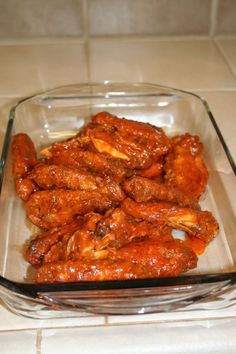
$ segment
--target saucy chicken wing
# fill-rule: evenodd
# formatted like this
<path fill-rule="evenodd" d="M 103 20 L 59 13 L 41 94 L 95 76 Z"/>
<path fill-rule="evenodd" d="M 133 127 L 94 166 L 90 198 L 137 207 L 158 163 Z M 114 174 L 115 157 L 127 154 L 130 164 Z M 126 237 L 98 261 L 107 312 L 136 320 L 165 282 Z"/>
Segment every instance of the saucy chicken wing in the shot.
<path fill-rule="evenodd" d="M 110 130 L 109 129 L 113 132 L 112 136 L 114 136 L 116 132 L 122 139 L 124 151 L 130 159 L 132 158 L 136 159 L 135 155 L 138 154 L 142 156 L 143 151 L 146 151 L 146 155 L 152 157 L 156 161 L 160 156 L 164 155 L 169 151 L 170 145 L 169 139 L 161 128 L 158 128 L 149 124 L 126 119 L 117 117 L 107 112 L 100 112 L 92 118 L 92 122 L 103 126 L 105 130 Z M 145 162 L 139 161 L 141 165 Z M 122 149 L 122 144 L 120 144 L 120 149 Z M 143 156 L 144 160 L 148 157 Z"/>
<path fill-rule="evenodd" d="M 185 206 L 195 208 L 199 208 L 198 203 L 187 195 L 173 187 L 167 185 L 156 181 L 151 179 L 138 176 L 135 176 L 130 179 L 126 180 L 123 185 L 124 191 L 137 202 L 160 201 L 164 201 L 176 203 L 181 206 Z"/>
<path fill-rule="evenodd" d="M 91 259 L 101 259 L 107 256 L 109 248 L 117 249 L 131 242 L 146 238 L 156 240 L 169 241 L 173 239 L 170 228 L 166 226 L 159 227 L 150 223 L 144 221 L 136 220 L 125 214 L 122 209 L 118 208 L 108 212 L 105 216 L 92 212 L 87 214 L 83 217 L 79 218 L 70 224 L 54 228 L 39 235 L 26 246 L 25 259 L 30 263 L 34 265 L 38 265 L 49 262 L 75 260 L 82 258 Z"/>
<path fill-rule="evenodd" d="M 40 265 L 44 260 L 45 255 L 49 252 L 52 246 L 59 243 L 65 236 L 71 236 L 83 223 L 83 218 L 79 218 L 71 223 L 60 227 L 56 227 L 49 230 L 39 235 L 28 243 L 24 255 L 26 260 L 33 265 Z"/>
<path fill-rule="evenodd" d="M 200 142 L 199 137 L 188 134 L 183 134 L 185 135 L 174 137 L 172 140 L 172 150 L 166 158 L 166 162 L 164 166 L 165 174 L 165 182 L 169 187 L 175 188 L 194 200 L 198 201 L 200 197 L 205 190 L 208 177 L 208 173 L 202 157 L 203 152 L 204 148 L 202 143 Z"/>
<path fill-rule="evenodd" d="M 28 135 L 23 133 L 19 133 L 14 136 L 11 147 L 13 159 L 13 172 L 15 184 L 16 191 L 20 198 L 26 201 L 32 193 L 37 190 L 36 185 L 27 177 L 32 169 L 38 162 L 36 152 L 34 145 L 32 141 Z"/>
<path fill-rule="evenodd" d="M 132 175 L 132 172 L 126 168 L 120 160 L 114 160 L 110 159 L 103 155 L 95 151 L 85 150 L 80 149 L 72 147 L 67 148 L 67 143 L 55 143 L 49 147 L 42 150 L 41 152 L 42 156 L 46 158 L 46 163 L 51 164 L 60 165 L 71 166 L 76 168 L 94 173 L 98 173 L 107 176 L 112 176 L 115 180 L 119 181 L 123 180 L 127 176 Z"/>
<path fill-rule="evenodd" d="M 83 128 L 80 134 L 76 137 L 65 142 L 55 143 L 41 151 L 42 155 L 47 159 L 50 164 L 65 164 L 79 167 L 83 166 L 93 171 L 117 176 L 121 179 L 132 174 L 134 169 L 146 169 L 151 167 L 158 159 L 169 151 L 170 147 L 170 143 L 169 139 L 165 134 L 162 129 L 146 124 L 118 118 L 106 112 L 100 112 L 92 118 L 92 122 Z"/>
<path fill-rule="evenodd" d="M 30 177 L 37 185 L 43 189 L 56 189 L 54 188 L 65 189 L 79 190 L 90 191 L 96 191 L 104 195 L 107 195 L 111 200 L 116 201 L 122 201 L 125 197 L 123 192 L 118 183 L 108 176 L 104 177 L 97 174 L 79 170 L 75 168 L 62 165 L 53 165 L 39 164 L 31 171 Z"/>
<path fill-rule="evenodd" d="M 177 276 L 183 272 L 196 267 L 197 263 L 197 257 L 194 252 L 181 241 L 177 240 L 167 241 L 168 242 L 149 240 L 145 240 L 141 242 L 132 242 L 119 249 L 111 249 L 109 257 L 104 259 L 94 260 L 83 260 L 47 263 L 39 268 L 36 277 L 36 283 L 88 281 L 115 280 L 127 279 L 146 278 L 173 276 Z"/>
<path fill-rule="evenodd" d="M 70 223 L 79 215 L 83 215 L 91 211 L 96 211 L 103 212 L 111 207 L 117 205 L 110 198 L 96 191 L 74 191 L 70 190 L 56 189 L 57 190 L 39 191 L 32 194 L 26 203 L 25 208 L 27 212 L 27 215 L 31 222 L 40 227 L 48 229 Z"/>
<path fill-rule="evenodd" d="M 160 224 L 165 223 L 171 227 L 181 230 L 185 231 L 192 237 L 196 237 L 202 240 L 206 243 L 209 243 L 216 235 L 218 233 L 219 227 L 217 222 L 213 216 L 209 211 L 200 211 L 187 208 L 180 207 L 167 202 L 157 203 L 148 202 L 140 203 L 135 203 L 132 199 L 126 198 L 122 203 L 122 209 L 131 216 L 135 218 L 139 218 L 154 224 Z"/>
<path fill-rule="evenodd" d="M 89 259 L 100 259 L 106 257 L 107 252 L 100 251 L 96 251 L 96 243 L 97 241 L 95 235 L 97 224 L 102 217 L 100 214 L 91 212 L 84 216 L 83 222 L 71 235 L 67 236 L 62 239 L 60 244 L 55 244 L 44 257 L 44 263 L 49 263 L 62 260 L 64 261 L 82 259 L 80 258 Z"/>
<path fill-rule="evenodd" d="M 100 220 L 97 226 L 96 233 L 96 237 L 98 238 L 96 246 L 97 250 L 106 248 L 111 247 L 118 249 L 126 244 L 136 240 L 140 240 L 146 238 L 150 238 L 162 240 L 167 241 L 172 239 L 171 230 L 167 227 L 154 225 L 148 222 L 135 219 L 127 214 L 120 208 L 115 209 L 107 212 L 105 216 Z"/>
<path fill-rule="evenodd" d="M 118 118 L 106 112 L 100 112 L 92 118 L 92 124 L 88 125 L 86 133 L 90 138 L 98 152 L 103 153 L 113 159 L 121 159 L 126 167 L 133 169 L 142 169 L 150 167 L 159 157 L 166 154 L 170 148 L 170 144 L 169 140 L 162 129 L 146 124 L 125 119 Z"/>

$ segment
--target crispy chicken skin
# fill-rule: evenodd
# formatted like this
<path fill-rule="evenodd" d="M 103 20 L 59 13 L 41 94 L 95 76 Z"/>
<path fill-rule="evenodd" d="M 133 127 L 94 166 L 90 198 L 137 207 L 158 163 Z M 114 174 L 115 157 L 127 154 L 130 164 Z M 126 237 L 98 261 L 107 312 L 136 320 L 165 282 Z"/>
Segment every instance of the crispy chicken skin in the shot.
<path fill-rule="evenodd" d="M 25 245 L 24 257 L 27 262 L 38 268 L 35 282 L 40 283 L 113 280 L 177 276 L 197 266 L 197 258 L 218 233 L 218 223 L 209 211 L 201 211 L 199 199 L 206 187 L 208 175 L 203 159 L 203 146 L 198 137 L 187 134 L 168 138 L 162 129 L 148 124 L 117 117 L 107 112 L 100 112 L 92 117 L 90 122 L 81 129 L 73 138 L 47 146 L 41 152 L 42 159 L 38 160 L 33 142 L 26 134 L 20 133 L 13 138 L 12 146 L 14 179 L 17 193 L 25 202 L 25 209 L 29 220 L 41 228 L 42 232 Z M 183 240 L 178 240 L 175 229 L 184 231 Z"/>
<path fill-rule="evenodd" d="M 107 196 L 95 191 L 87 192 L 89 191 L 75 191 L 59 189 L 54 190 L 40 191 L 33 193 L 26 203 L 25 208 L 27 212 L 27 215 L 31 222 L 40 227 L 47 229 L 67 224 L 72 222 L 76 216 L 85 214 L 91 211 L 96 211 L 103 212 L 116 204 Z"/>
<path fill-rule="evenodd" d="M 34 145 L 32 141 L 28 135 L 23 133 L 19 133 L 14 136 L 12 143 L 11 148 L 13 159 L 13 172 L 15 183 L 16 192 L 22 200 L 27 200 L 28 198 L 37 188 L 33 182 L 29 178 L 28 180 L 28 175 L 32 169 L 38 162 Z"/>
<path fill-rule="evenodd" d="M 127 279 L 146 278 L 173 276 L 177 276 L 184 272 L 197 266 L 197 257 L 193 251 L 187 247 L 179 240 L 174 240 L 166 242 L 150 240 L 145 240 L 141 242 L 132 242 L 119 249 L 111 249 L 109 257 L 104 259 L 96 260 L 82 260 L 62 262 L 47 263 L 39 268 L 36 277 L 36 283 L 88 281 L 115 280 Z"/>
<path fill-rule="evenodd" d="M 172 151 L 168 155 L 164 166 L 165 176 L 165 183 L 169 186 L 175 188 L 194 200 L 197 201 L 205 190 L 208 178 L 208 173 L 202 157 L 203 152 L 204 148 L 202 143 L 200 141 L 198 136 L 193 136 L 187 133 L 181 136 L 177 136 L 172 139 Z"/>
<path fill-rule="evenodd" d="M 137 202 L 160 201 L 172 202 L 181 206 L 185 206 L 195 208 L 199 208 L 198 203 L 187 195 L 177 189 L 162 183 L 156 181 L 151 179 L 138 176 L 135 176 L 130 179 L 126 180 L 123 185 L 124 190 L 126 194 L 133 198 Z"/>

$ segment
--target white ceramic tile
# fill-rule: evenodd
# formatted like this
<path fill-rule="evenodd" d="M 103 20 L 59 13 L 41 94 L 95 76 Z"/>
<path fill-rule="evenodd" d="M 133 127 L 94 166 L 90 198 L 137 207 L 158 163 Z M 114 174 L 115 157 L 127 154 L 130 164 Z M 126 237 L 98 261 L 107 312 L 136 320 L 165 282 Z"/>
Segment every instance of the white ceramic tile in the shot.
<path fill-rule="evenodd" d="M 41 354 L 47 354 L 52 353 L 63 354 L 68 352 L 69 347 L 69 354 L 76 354 L 80 353 L 87 354 L 117 354 L 121 353 L 130 354 L 150 354 L 154 353 L 169 354 L 182 354 L 186 353 L 197 354 L 220 354 L 224 353 L 231 354 L 235 353 L 236 347 L 235 327 L 236 321 L 231 321 L 213 325 L 212 327 L 209 322 L 204 325 L 197 324 L 193 327 L 185 325 L 179 327 L 175 326 L 169 327 L 154 324 L 129 326 L 117 326 L 94 328 L 85 328 L 69 330 L 42 330 Z"/>
<path fill-rule="evenodd" d="M 230 92 L 200 92 L 201 96 L 205 98 L 207 101 L 219 127 L 227 144 L 234 159 L 236 162 L 236 101 L 236 91 Z"/>
<path fill-rule="evenodd" d="M 235 74 L 236 76 L 236 39 L 232 39 L 234 38 L 230 39 L 220 39 L 217 41 L 220 47 L 227 59 Z M 235 3 L 236 5 L 236 2 Z"/>
<path fill-rule="evenodd" d="M 36 331 L 21 331 L 19 332 L 0 332 L 0 354 L 34 354 L 38 353 L 37 349 L 36 348 L 37 342 L 36 340 L 37 336 Z"/>
<path fill-rule="evenodd" d="M 199 88 L 204 89 L 209 89 L 231 87 L 236 87 L 236 80 L 215 44 L 208 40 L 169 40 L 147 39 L 129 39 L 125 40 L 119 39 L 95 39 L 91 40 L 90 51 L 90 79 L 93 81 L 114 80 L 121 81 L 139 81 L 153 82 L 178 88 L 193 89 Z"/>
<path fill-rule="evenodd" d="M 43 320 L 27 318 L 22 316 L 17 315 L 13 313 L 9 310 L 5 306 L 0 299 L 0 331 L 11 330 L 29 329 L 36 328 L 53 328 L 57 327 L 64 328 L 79 326 L 83 326 L 104 325 L 105 320 L 103 316 L 89 315 L 85 315 L 78 313 L 77 317 L 70 318 L 52 319 Z"/>
<path fill-rule="evenodd" d="M 87 81 L 87 68 L 84 47 L 83 43 L 79 41 L 77 42 L 69 42 L 28 45 L 0 45 L 0 96 L 23 96 L 27 95 L 58 86 L 66 85 L 74 83 L 78 83 Z"/>

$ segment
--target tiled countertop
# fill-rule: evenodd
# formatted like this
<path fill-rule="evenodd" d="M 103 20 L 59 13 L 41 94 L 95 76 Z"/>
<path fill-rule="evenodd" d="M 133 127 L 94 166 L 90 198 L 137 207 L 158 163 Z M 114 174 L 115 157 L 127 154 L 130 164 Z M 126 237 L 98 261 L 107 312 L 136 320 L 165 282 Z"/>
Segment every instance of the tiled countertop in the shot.
<path fill-rule="evenodd" d="M 75 83 L 110 80 L 115 81 L 128 81 L 151 82 L 188 90 L 198 93 L 206 98 L 232 154 L 236 158 L 236 38 L 220 38 L 213 40 L 205 38 L 151 38 L 97 38 L 88 40 L 66 39 L 13 42 L 0 42 L 0 145 L 4 135 L 9 107 L 20 97 L 27 96 L 57 86 Z M 50 320 L 33 320 L 19 317 L 13 314 L 0 304 L 0 354 L 16 354 L 81 353 L 85 354 L 98 353 L 150 353 L 236 353 L 235 331 L 236 327 L 236 308 L 222 311 L 209 311 L 203 321 L 201 311 L 196 312 L 194 316 L 170 314 L 167 322 L 165 314 L 117 317 L 89 316 L 81 314 L 79 318 Z"/>

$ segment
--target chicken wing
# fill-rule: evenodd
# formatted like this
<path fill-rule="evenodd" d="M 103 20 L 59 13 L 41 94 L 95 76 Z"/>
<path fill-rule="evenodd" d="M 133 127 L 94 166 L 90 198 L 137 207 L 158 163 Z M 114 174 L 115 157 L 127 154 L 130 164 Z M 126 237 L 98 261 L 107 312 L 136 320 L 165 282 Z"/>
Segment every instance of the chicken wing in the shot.
<path fill-rule="evenodd" d="M 119 181 L 123 180 L 127 176 L 132 175 L 132 171 L 127 169 L 120 160 L 115 160 L 109 159 L 105 156 L 95 151 L 85 150 L 80 149 L 72 147 L 67 148 L 66 143 L 54 143 L 49 147 L 42 150 L 41 153 L 46 159 L 46 163 L 51 164 L 70 166 L 77 168 L 80 170 L 85 169 L 83 170 L 88 171 L 94 173 L 98 173 L 104 175 L 112 176 L 115 180 Z"/>
<path fill-rule="evenodd" d="M 116 206 L 117 203 L 113 202 L 110 198 L 96 191 L 75 191 L 58 189 L 56 190 L 35 192 L 35 193 L 31 195 L 25 205 L 27 215 L 31 222 L 40 227 L 48 229 L 70 223 L 79 215 L 83 215 L 91 211 L 103 212 L 113 206 Z"/>
<path fill-rule="evenodd" d="M 197 209 L 199 208 L 198 203 L 187 195 L 173 187 L 167 185 L 163 183 L 160 183 L 154 180 L 147 178 L 136 176 L 130 179 L 125 181 L 123 185 L 123 188 L 127 195 L 131 197 L 137 202 L 160 201 L 164 201 L 176 203 L 181 206 L 185 206 L 190 207 Z"/>
<path fill-rule="evenodd" d="M 84 260 L 61 262 L 47 263 L 39 268 L 36 277 L 36 283 L 88 281 L 115 280 L 127 279 L 146 278 L 173 276 L 177 276 L 184 272 L 197 266 L 197 257 L 193 251 L 182 242 L 178 240 L 174 240 L 167 242 L 148 240 L 140 242 L 133 242 L 117 250 L 111 250 L 109 258 L 97 260 Z"/>
<path fill-rule="evenodd" d="M 40 265 L 44 260 L 45 255 L 49 252 L 52 246 L 59 243 L 64 236 L 71 236 L 84 222 L 82 218 L 78 218 L 78 219 L 71 223 L 60 227 L 56 227 L 49 230 L 41 234 L 40 234 L 28 243 L 25 252 L 24 257 L 26 261 L 33 265 Z"/>
<path fill-rule="evenodd" d="M 39 265 L 42 263 L 61 261 L 76 260 L 83 258 L 90 259 L 99 259 L 106 258 L 110 248 L 116 249 L 120 248 L 126 244 L 135 241 L 147 238 L 155 240 L 169 241 L 173 239 L 170 228 L 168 227 L 158 227 L 148 222 L 136 220 L 128 216 L 119 208 L 108 211 L 105 216 L 95 213 L 89 213 L 70 224 L 60 227 L 56 227 L 38 236 L 28 244 L 25 255 L 25 259 L 30 263 L 34 265 Z"/>
<path fill-rule="evenodd" d="M 219 229 L 219 225 L 213 216 L 209 211 L 200 211 L 187 208 L 180 207 L 169 203 L 154 203 L 150 202 L 138 203 L 134 202 L 132 199 L 126 198 L 122 203 L 122 209 L 131 216 L 135 218 L 139 218 L 154 224 L 166 224 L 173 228 L 185 231 L 192 237 L 196 237 L 202 240 L 206 243 L 209 243 L 217 234 Z"/>
<path fill-rule="evenodd" d="M 125 164 L 130 168 L 147 168 L 161 156 L 166 154 L 171 146 L 168 138 L 160 127 L 158 128 L 152 125 L 117 117 L 106 112 L 100 112 L 92 118 L 93 128 L 88 130 L 88 134 L 91 138 L 99 152 L 104 152 L 116 159 L 116 153 L 113 154 L 113 148 L 122 154 L 122 158 Z M 98 144 L 92 139 L 99 139 Z"/>
<path fill-rule="evenodd" d="M 146 124 L 123 119 L 113 116 L 106 112 L 101 112 L 92 118 L 92 122 L 83 128 L 80 134 L 70 140 L 63 142 L 54 144 L 42 150 L 42 154 L 50 163 L 80 166 L 84 166 L 93 170 L 109 174 L 125 176 L 130 175 L 132 169 L 147 169 L 162 156 L 168 152 L 170 147 L 170 143 L 168 138 L 165 134 L 162 129 Z"/>
<path fill-rule="evenodd" d="M 16 192 L 22 200 L 27 200 L 32 193 L 37 190 L 36 186 L 28 177 L 29 173 L 32 169 L 38 162 L 36 152 L 34 145 L 32 141 L 28 135 L 23 133 L 19 133 L 14 136 L 11 147 L 13 159 L 13 172 L 15 183 Z"/>
<path fill-rule="evenodd" d="M 185 135 L 174 137 L 172 140 L 172 150 L 166 158 L 166 162 L 164 166 L 165 173 L 165 182 L 169 187 L 175 188 L 194 200 L 198 201 L 205 189 L 208 178 L 208 173 L 202 157 L 202 154 L 204 149 L 203 145 L 200 141 L 198 136 L 193 136 L 189 134 L 183 134 Z"/>
<path fill-rule="evenodd" d="M 44 257 L 44 263 L 73 260 L 83 259 L 99 259 L 103 258 L 107 256 L 107 252 L 101 251 L 96 251 L 96 240 L 95 233 L 97 224 L 102 217 L 100 214 L 91 212 L 83 217 L 83 222 L 72 234 L 63 236 L 62 240 L 58 243 L 54 245 Z"/>
<path fill-rule="evenodd" d="M 120 208 L 115 209 L 107 212 L 103 218 L 99 222 L 96 229 L 96 238 L 97 236 L 96 250 L 105 249 L 103 248 L 112 247 L 117 249 L 128 243 L 139 240 L 147 238 L 151 239 L 157 239 L 165 241 L 168 241 L 172 239 L 171 230 L 167 227 L 159 226 L 143 221 L 137 220 L 133 218 L 128 215 Z"/>
<path fill-rule="evenodd" d="M 122 201 L 125 197 L 123 192 L 118 183 L 108 176 L 104 177 L 97 174 L 79 170 L 75 168 L 62 165 L 52 165 L 40 164 L 35 167 L 31 172 L 30 176 L 37 185 L 44 189 L 50 189 L 59 188 L 77 190 L 92 191 L 96 191 L 100 193 L 108 196 L 111 200 L 116 201 Z"/>

